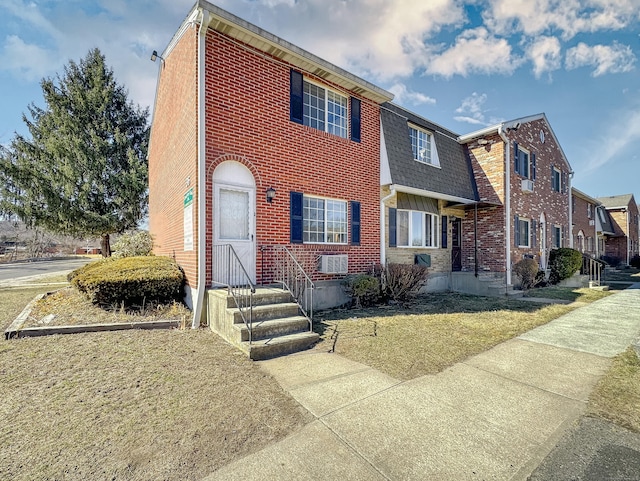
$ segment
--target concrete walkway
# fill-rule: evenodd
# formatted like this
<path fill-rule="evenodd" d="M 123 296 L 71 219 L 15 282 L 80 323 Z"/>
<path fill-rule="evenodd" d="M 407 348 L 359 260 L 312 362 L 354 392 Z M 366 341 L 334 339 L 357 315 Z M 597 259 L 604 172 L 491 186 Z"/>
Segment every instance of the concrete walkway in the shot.
<path fill-rule="evenodd" d="M 549 323 L 434 375 L 401 382 L 366 366 L 332 354 L 313 351 L 261 362 L 261 366 L 315 416 L 316 420 L 285 439 L 209 475 L 205 480 L 456 480 L 525 480 L 584 412 L 589 393 L 610 364 L 610 358 L 627 348 L 640 332 L 640 283 L 634 287 L 573 311 Z"/>

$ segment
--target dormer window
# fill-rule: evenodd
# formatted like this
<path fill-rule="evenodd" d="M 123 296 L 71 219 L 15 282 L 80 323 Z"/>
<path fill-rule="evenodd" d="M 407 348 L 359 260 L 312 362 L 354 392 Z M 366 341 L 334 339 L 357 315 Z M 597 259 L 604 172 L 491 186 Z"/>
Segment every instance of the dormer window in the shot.
<path fill-rule="evenodd" d="M 429 132 L 415 126 L 409 125 L 409 132 L 414 160 L 427 164 L 439 166 L 439 162 L 433 143 L 433 135 Z"/>

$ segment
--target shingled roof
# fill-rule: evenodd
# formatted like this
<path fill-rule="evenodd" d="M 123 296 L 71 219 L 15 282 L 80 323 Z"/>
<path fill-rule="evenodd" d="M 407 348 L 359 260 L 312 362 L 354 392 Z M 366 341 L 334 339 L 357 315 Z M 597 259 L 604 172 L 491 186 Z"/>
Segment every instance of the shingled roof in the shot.
<path fill-rule="evenodd" d="M 427 191 L 431 197 L 449 200 L 457 200 L 463 203 L 472 203 L 478 199 L 470 162 L 463 146 L 458 142 L 456 134 L 392 103 L 383 103 L 381 110 L 382 126 L 388 160 L 389 170 L 392 185 Z M 409 136 L 408 122 L 433 133 L 433 137 L 439 160 L 439 167 L 421 163 L 414 160 Z"/>
<path fill-rule="evenodd" d="M 607 209 L 626 208 L 633 199 L 633 194 L 625 194 L 621 195 L 605 197 L 598 197 L 597 200 L 601 202 Z"/>

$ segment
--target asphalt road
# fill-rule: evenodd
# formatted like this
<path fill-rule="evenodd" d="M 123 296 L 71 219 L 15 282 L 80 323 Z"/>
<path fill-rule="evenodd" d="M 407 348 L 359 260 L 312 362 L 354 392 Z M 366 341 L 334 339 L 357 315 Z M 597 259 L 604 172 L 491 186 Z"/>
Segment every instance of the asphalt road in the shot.
<path fill-rule="evenodd" d="M 28 262 L 20 262 L 5 264 L 0 264 L 0 281 L 4 281 L 14 279 L 39 275 L 53 274 L 57 272 L 70 271 L 96 259 L 92 258 L 79 257 L 77 258 L 53 258 L 45 260 L 41 260 Z"/>

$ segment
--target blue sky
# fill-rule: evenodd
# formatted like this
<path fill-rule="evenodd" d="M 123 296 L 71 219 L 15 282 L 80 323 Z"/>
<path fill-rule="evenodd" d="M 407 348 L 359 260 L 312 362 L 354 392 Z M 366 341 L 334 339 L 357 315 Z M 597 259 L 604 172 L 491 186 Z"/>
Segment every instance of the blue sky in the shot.
<path fill-rule="evenodd" d="M 574 170 L 574 186 L 593 197 L 629 193 L 640 199 L 640 0 L 217 0 L 213 3 L 396 94 L 395 102 L 461 135 L 494 123 L 545 112 Z M 194 3 L 190 0 L 0 0 L 0 143 L 7 144 L 16 132 L 25 133 L 22 115 L 30 102 L 43 106 L 39 80 L 59 74 L 70 59 L 78 61 L 90 48 L 99 47 L 133 101 L 147 107 L 153 103 L 158 65 L 149 60 L 151 50 L 162 51 Z"/>

